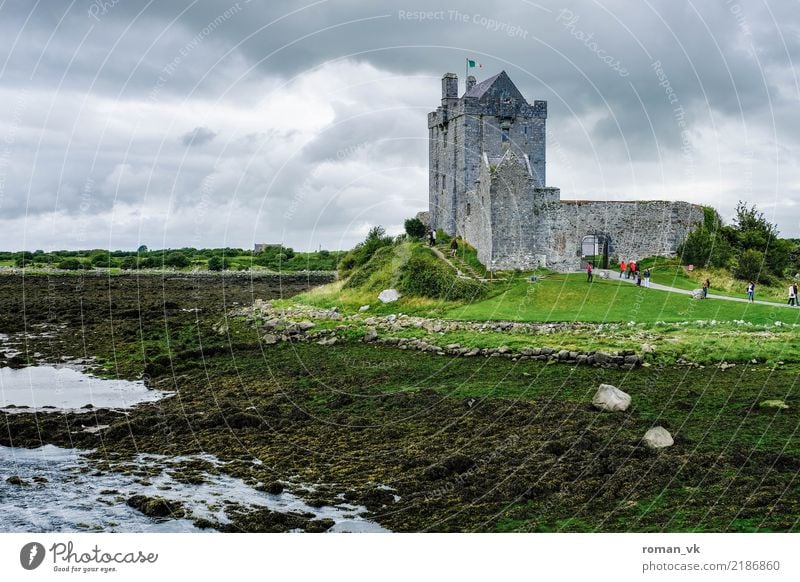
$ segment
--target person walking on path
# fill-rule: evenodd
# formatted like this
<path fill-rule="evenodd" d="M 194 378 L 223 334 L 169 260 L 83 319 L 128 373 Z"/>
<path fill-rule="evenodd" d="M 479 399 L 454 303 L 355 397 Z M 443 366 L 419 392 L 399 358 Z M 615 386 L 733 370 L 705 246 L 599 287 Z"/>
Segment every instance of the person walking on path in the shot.
<path fill-rule="evenodd" d="M 451 257 L 456 257 L 457 252 L 458 248 L 458 244 L 456 239 L 455 236 L 452 240 L 450 245 Z"/>
<path fill-rule="evenodd" d="M 433 230 L 429 230 L 428 235 L 428 243 L 430 247 L 436 246 L 435 245 L 435 235 Z"/>
<path fill-rule="evenodd" d="M 788 288 L 788 305 L 793 306 L 797 306 L 797 297 L 794 284 L 790 284 Z"/>
<path fill-rule="evenodd" d="M 593 279 L 593 272 L 592 263 L 588 261 L 587 266 L 587 283 L 591 283 Z"/>
<path fill-rule="evenodd" d="M 710 286 L 710 281 L 711 280 L 707 279 L 703 282 L 702 287 L 702 299 L 706 299 L 708 294 L 708 290 Z"/>
<path fill-rule="evenodd" d="M 752 303 L 754 302 L 754 297 L 755 285 L 753 281 L 751 280 L 748 284 L 746 289 L 748 301 Z"/>
<path fill-rule="evenodd" d="M 794 283 L 793 285 L 795 300 L 795 306 L 798 306 L 800 303 L 800 296 L 798 293 L 798 287 L 797 283 Z"/>
<path fill-rule="evenodd" d="M 641 287 L 642 280 L 641 273 L 637 270 L 635 273 L 635 277 L 636 285 L 639 287 Z"/>
<path fill-rule="evenodd" d="M 644 272 L 644 276 L 645 288 L 649 288 L 650 286 L 650 270 L 648 267 Z"/>
<path fill-rule="evenodd" d="M 632 279 L 634 274 L 634 268 L 635 264 L 632 260 L 628 265 L 628 270 L 626 274 L 626 278 L 628 279 Z"/>
<path fill-rule="evenodd" d="M 622 279 L 626 274 L 627 266 L 625 261 L 624 259 L 620 261 L 619 269 L 620 267 L 620 273 L 619 278 Z"/>

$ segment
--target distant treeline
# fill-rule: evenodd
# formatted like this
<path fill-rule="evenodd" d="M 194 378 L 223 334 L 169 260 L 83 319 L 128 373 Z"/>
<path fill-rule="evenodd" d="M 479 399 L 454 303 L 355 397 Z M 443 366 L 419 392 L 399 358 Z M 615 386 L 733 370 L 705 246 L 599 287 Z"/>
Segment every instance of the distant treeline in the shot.
<path fill-rule="evenodd" d="M 52 268 L 76 271 L 80 270 L 103 269 L 122 270 L 161 269 L 187 271 L 200 270 L 220 271 L 224 270 L 329 271 L 337 270 L 340 257 L 344 255 L 346 251 L 295 252 L 292 248 L 279 245 L 270 245 L 259 252 L 237 248 L 198 249 L 188 248 L 149 250 L 145 245 L 134 251 L 109 251 L 100 249 L 75 251 L 63 250 L 47 252 L 40 250 L 34 251 L 0 252 L 0 267 L 31 268 Z"/>

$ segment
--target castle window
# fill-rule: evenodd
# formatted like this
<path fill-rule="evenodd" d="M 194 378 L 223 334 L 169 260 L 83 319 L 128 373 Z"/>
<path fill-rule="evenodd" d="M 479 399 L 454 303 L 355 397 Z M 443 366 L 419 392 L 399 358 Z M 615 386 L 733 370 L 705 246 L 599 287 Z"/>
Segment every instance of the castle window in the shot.
<path fill-rule="evenodd" d="M 508 142 L 510 138 L 509 135 L 509 128 L 503 128 L 501 129 L 502 135 L 501 133 L 501 138 L 502 142 Z"/>
<path fill-rule="evenodd" d="M 467 203 L 466 208 L 466 215 L 469 216 L 471 212 L 471 204 L 469 203 Z"/>

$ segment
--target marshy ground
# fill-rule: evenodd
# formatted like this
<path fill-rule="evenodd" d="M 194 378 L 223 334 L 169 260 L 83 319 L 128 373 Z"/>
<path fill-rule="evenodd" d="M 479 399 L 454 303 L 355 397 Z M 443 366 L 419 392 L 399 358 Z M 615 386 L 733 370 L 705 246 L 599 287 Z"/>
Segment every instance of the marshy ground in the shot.
<path fill-rule="evenodd" d="M 797 530 L 800 508 L 797 364 L 741 361 L 729 369 L 680 365 L 654 359 L 651 366 L 628 370 L 493 357 L 461 358 L 361 341 L 344 333 L 334 346 L 289 340 L 267 345 L 258 324 L 224 315 L 257 299 L 287 298 L 318 282 L 301 278 L 275 279 L 164 277 L 1 276 L 0 281 L 0 330 L 20 353 L 0 365 L 83 359 L 103 375 L 132 379 L 144 377 L 149 386 L 176 393 L 173 397 L 140 406 L 128 413 L 100 410 L 81 413 L 3 414 L 0 445 L 31 448 L 49 444 L 93 450 L 93 471 L 124 471 L 146 480 L 148 471 L 135 461 L 140 453 L 188 457 L 207 453 L 223 462 L 214 469 L 269 491 L 290 490 L 314 507 L 346 502 L 367 507 L 373 520 L 393 531 L 788 531 Z M 331 524 L 259 509 L 230 507 L 227 531 L 325 530 Z M 625 413 L 599 413 L 588 404 L 599 383 L 611 383 L 632 395 L 634 405 Z M 641 436 L 653 425 L 665 426 L 675 437 L 675 446 L 656 453 L 641 445 Z M 172 470 L 173 477 L 190 483 L 213 469 L 203 463 L 187 462 Z M 761 408 L 761 401 L 780 398 L 789 409 Z M 109 427 L 90 434 L 83 429 L 92 423 Z"/>

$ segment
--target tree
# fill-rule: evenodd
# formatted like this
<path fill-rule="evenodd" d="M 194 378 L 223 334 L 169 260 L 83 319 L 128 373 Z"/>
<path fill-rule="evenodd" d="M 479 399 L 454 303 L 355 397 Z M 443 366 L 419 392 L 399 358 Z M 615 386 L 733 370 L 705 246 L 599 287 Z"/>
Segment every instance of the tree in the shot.
<path fill-rule="evenodd" d="M 148 248 L 147 246 L 143 244 L 144 245 L 140 245 L 137 250 L 137 253 L 141 254 L 142 253 L 146 253 L 148 252 Z"/>
<path fill-rule="evenodd" d="M 83 262 L 75 258 L 66 258 L 59 263 L 58 266 L 59 269 L 68 270 L 82 270 L 86 267 Z"/>
<path fill-rule="evenodd" d="M 762 212 L 758 211 L 755 205 L 749 207 L 746 203 L 739 201 L 736 208 L 736 214 L 734 221 L 737 247 L 741 255 L 746 251 L 751 249 L 763 253 L 764 257 L 763 263 L 769 273 L 780 278 L 789 265 L 791 246 L 791 241 L 779 239 L 777 226 L 767 221 Z"/>
<path fill-rule="evenodd" d="M 223 271 L 223 259 L 218 256 L 211 256 L 208 261 L 208 271 Z"/>
<path fill-rule="evenodd" d="M 121 265 L 121 269 L 126 270 L 138 270 L 138 261 L 137 257 L 133 256 L 127 256 L 122 259 Z"/>
<path fill-rule="evenodd" d="M 179 252 L 171 252 L 165 257 L 164 261 L 164 265 L 173 267 L 178 268 L 183 268 L 189 266 L 189 260 L 183 253 Z"/>
<path fill-rule="evenodd" d="M 409 237 L 419 239 L 423 238 L 426 234 L 426 230 L 425 226 L 422 221 L 417 218 L 410 218 L 405 220 L 404 227 L 406 232 Z"/>
<path fill-rule="evenodd" d="M 23 251 L 18 253 L 15 259 L 15 267 L 25 267 L 29 266 L 33 261 L 34 257 L 32 252 L 27 251 Z"/>
<path fill-rule="evenodd" d="M 734 276 L 740 279 L 756 281 L 769 284 L 770 280 L 766 266 L 764 253 L 755 249 L 747 249 L 739 255 L 733 272 Z"/>
<path fill-rule="evenodd" d="M 114 264 L 110 255 L 108 252 L 101 252 L 93 255 L 90 260 L 91 265 L 95 267 L 108 268 Z"/>

